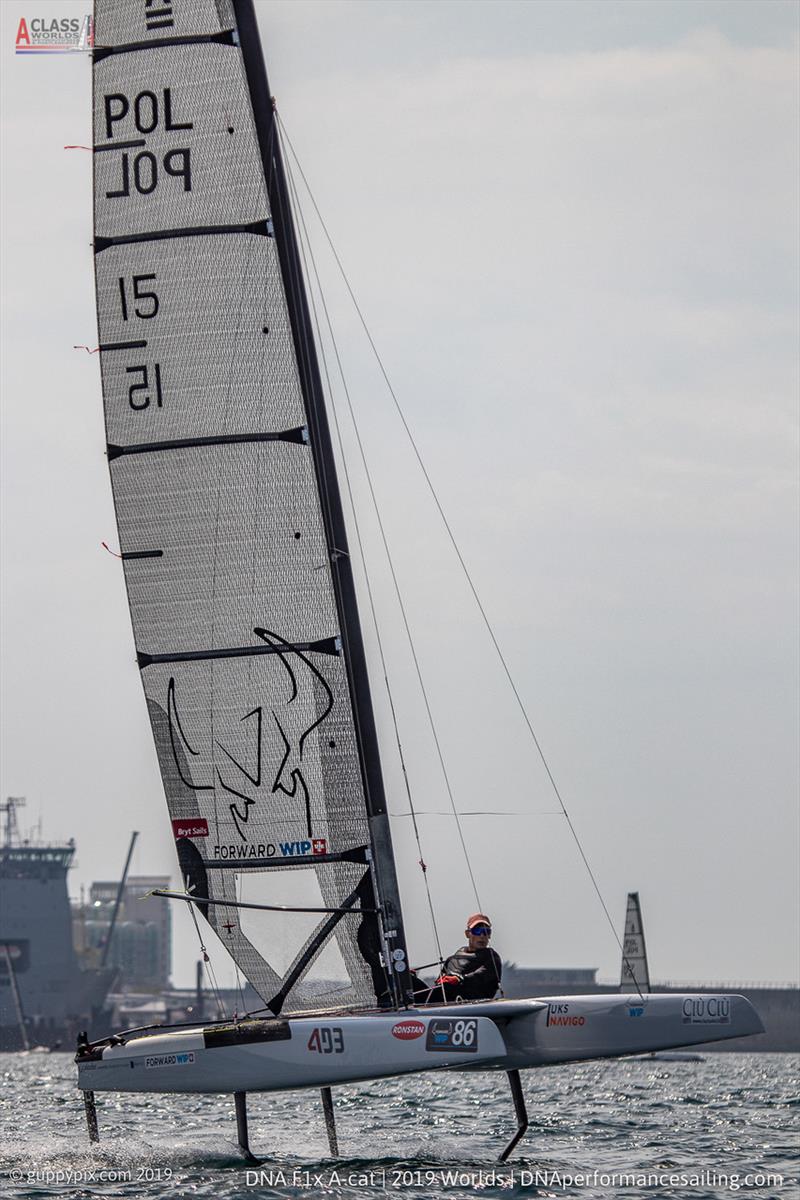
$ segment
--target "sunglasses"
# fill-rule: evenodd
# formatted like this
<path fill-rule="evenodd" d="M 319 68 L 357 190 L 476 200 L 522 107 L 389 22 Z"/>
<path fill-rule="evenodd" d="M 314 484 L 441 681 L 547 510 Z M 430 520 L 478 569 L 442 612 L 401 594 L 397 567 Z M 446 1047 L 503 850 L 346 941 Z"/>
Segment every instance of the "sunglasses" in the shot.
<path fill-rule="evenodd" d="M 475 936 L 491 936 L 492 932 L 491 927 L 484 925 L 475 925 L 468 931 Z"/>

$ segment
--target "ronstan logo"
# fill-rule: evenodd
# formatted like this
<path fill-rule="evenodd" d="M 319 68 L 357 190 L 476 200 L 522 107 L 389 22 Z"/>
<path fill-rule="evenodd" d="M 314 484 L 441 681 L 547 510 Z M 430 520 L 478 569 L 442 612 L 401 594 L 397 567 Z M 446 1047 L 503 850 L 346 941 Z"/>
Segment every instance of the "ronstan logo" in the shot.
<path fill-rule="evenodd" d="M 413 1040 L 422 1036 L 425 1032 L 426 1027 L 423 1022 L 416 1020 L 409 1019 L 397 1023 L 393 1026 L 391 1032 L 394 1037 L 401 1040 Z"/>

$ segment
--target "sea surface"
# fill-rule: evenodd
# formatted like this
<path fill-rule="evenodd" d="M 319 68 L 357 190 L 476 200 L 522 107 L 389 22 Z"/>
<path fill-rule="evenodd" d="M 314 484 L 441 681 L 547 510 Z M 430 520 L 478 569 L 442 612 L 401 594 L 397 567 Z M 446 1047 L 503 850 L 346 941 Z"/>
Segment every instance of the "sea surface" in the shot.
<path fill-rule="evenodd" d="M 250 1144 L 263 1163 L 248 1168 L 238 1155 L 232 1098 L 224 1096 L 97 1095 L 101 1143 L 90 1148 L 71 1054 L 44 1055 L 0 1054 L 0 1194 L 3 1198 L 84 1197 L 171 1198 L 342 1197 L 351 1200 L 389 1195 L 408 1200 L 478 1196 L 525 1197 L 689 1197 L 693 1200 L 727 1200 L 739 1194 L 785 1199 L 800 1197 L 800 1055 L 709 1053 L 702 1063 L 621 1060 L 543 1068 L 522 1073 L 531 1126 L 506 1165 L 495 1160 L 516 1125 L 504 1074 L 435 1074 L 340 1087 L 334 1090 L 341 1158 L 331 1159 L 317 1091 L 249 1096 Z"/>

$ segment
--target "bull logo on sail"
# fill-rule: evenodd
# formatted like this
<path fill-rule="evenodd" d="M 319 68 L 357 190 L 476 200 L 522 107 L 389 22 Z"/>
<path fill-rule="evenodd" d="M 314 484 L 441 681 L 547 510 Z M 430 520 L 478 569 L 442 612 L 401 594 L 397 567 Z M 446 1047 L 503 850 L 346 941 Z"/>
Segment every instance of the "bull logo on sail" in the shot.
<path fill-rule="evenodd" d="M 241 722 L 250 722 L 255 753 L 244 757 L 256 763 L 253 769 L 216 738 L 214 743 L 231 765 L 214 763 L 215 782 L 230 797 L 229 810 L 239 836 L 247 842 L 251 810 L 262 797 L 265 785 L 263 757 L 265 722 L 271 721 L 282 748 L 281 758 L 269 787 L 271 795 L 281 794 L 301 803 L 307 840 L 314 843 L 310 791 L 303 769 L 304 747 L 311 733 L 327 718 L 333 707 L 333 694 L 325 678 L 306 655 L 275 633 L 259 627 L 253 632 L 273 650 L 283 669 L 290 693 L 283 707 L 276 706 L 265 713 L 265 706 L 258 705 L 243 715 Z M 187 768 L 187 756 L 198 757 L 199 753 L 189 741 L 178 710 L 175 681 L 173 676 L 168 685 L 167 710 L 169 737 L 174 762 L 183 783 L 195 792 L 214 790 L 214 783 L 195 783 Z M 309 708 L 317 715 L 307 724 Z"/>

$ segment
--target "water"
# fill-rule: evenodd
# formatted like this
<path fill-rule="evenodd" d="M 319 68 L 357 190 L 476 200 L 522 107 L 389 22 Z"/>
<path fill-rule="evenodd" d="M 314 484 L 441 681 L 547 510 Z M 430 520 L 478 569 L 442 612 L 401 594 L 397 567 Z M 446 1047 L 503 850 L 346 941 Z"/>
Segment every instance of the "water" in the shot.
<path fill-rule="evenodd" d="M 263 1197 L 376 1198 L 385 1193 L 407 1200 L 472 1197 L 689 1197 L 693 1200 L 729 1200 L 738 1193 L 785 1199 L 799 1196 L 797 1167 L 800 1144 L 800 1055 L 721 1053 L 695 1064 L 624 1060 L 554 1067 L 522 1073 L 531 1126 L 507 1165 L 496 1164 L 497 1154 L 514 1129 L 513 1107 L 504 1074 L 433 1074 L 337 1088 L 334 1093 L 342 1158 L 329 1157 L 318 1092 L 249 1096 L 250 1134 L 253 1151 L 266 1160 L 257 1171 L 245 1167 L 237 1151 L 232 1099 L 224 1096 L 156 1096 L 97 1094 L 102 1143 L 90 1150 L 71 1055 L 0 1055 L 3 1082 L 0 1126 L 0 1194 L 3 1198 L 86 1197 L 171 1200 L 186 1197 L 243 1200 Z M 765 1176 L 783 1176 L 783 1183 L 765 1181 Z"/>

